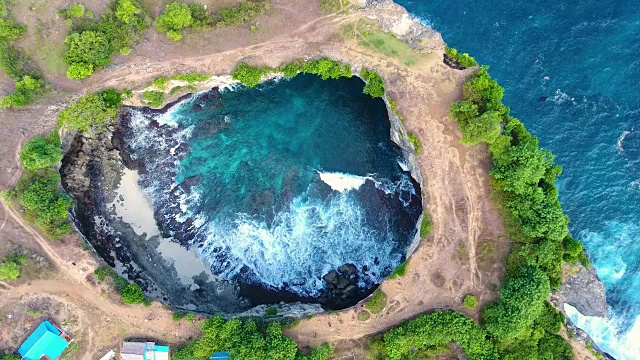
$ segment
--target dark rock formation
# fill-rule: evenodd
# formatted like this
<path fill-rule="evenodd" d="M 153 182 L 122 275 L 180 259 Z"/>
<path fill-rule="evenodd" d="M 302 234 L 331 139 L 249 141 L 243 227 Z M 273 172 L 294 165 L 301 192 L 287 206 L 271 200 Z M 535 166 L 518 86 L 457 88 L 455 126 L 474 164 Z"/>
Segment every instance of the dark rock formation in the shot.
<path fill-rule="evenodd" d="M 587 316 L 608 317 L 608 308 L 606 302 L 606 293 L 604 284 L 602 283 L 592 266 L 588 269 L 578 264 L 579 270 L 575 276 L 570 276 L 564 281 L 559 290 L 555 291 L 552 296 L 553 301 L 561 308 L 563 304 L 568 304 L 574 307 L 582 314 Z"/>

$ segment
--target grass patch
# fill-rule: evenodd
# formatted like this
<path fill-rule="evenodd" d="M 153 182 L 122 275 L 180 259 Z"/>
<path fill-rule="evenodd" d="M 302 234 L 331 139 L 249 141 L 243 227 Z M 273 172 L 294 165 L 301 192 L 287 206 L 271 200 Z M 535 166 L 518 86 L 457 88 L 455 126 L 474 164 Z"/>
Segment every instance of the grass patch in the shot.
<path fill-rule="evenodd" d="M 25 313 L 30 317 L 39 317 L 41 314 L 42 313 L 38 310 L 29 310 Z"/>
<path fill-rule="evenodd" d="M 82 350 L 82 348 L 78 340 L 77 339 L 72 341 L 59 357 L 60 360 L 68 360 L 74 357 L 74 355 Z"/>
<path fill-rule="evenodd" d="M 358 313 L 357 317 L 359 321 L 366 321 L 370 319 L 371 315 L 368 311 L 362 311 Z"/>
<path fill-rule="evenodd" d="M 145 91 L 143 94 L 143 101 L 147 106 L 154 107 L 159 107 L 163 104 L 165 95 L 164 92 L 158 91 Z"/>
<path fill-rule="evenodd" d="M 407 43 L 397 38 L 392 34 L 383 31 L 375 21 L 360 21 L 356 24 L 345 24 L 341 29 L 341 34 L 346 37 L 354 39 L 362 46 L 384 55 L 388 57 L 397 59 L 408 66 L 413 66 L 418 62 L 419 57 Z"/>
<path fill-rule="evenodd" d="M 419 155 L 421 150 L 421 143 L 419 139 L 416 134 L 412 132 L 408 132 L 407 135 L 414 149 L 416 155 Z"/>
<path fill-rule="evenodd" d="M 107 278 L 112 280 L 115 288 L 119 293 L 125 304 L 136 304 L 145 302 L 144 294 L 140 286 L 134 283 L 130 283 L 128 280 L 117 274 L 115 270 L 109 266 L 100 266 L 94 270 L 94 274 L 99 282 L 104 282 Z"/>
<path fill-rule="evenodd" d="M 387 295 L 379 289 L 374 292 L 372 297 L 369 299 L 365 305 L 365 308 L 370 312 L 374 314 L 379 313 L 383 311 L 387 303 Z"/>
<path fill-rule="evenodd" d="M 404 276 L 406 274 L 409 261 L 409 259 L 407 259 L 395 268 L 391 275 L 388 276 L 387 279 L 393 279 Z"/>
<path fill-rule="evenodd" d="M 433 227 L 429 214 L 425 211 L 424 213 L 423 211 L 423 217 L 420 228 L 420 235 L 421 239 L 425 239 L 430 233 Z"/>

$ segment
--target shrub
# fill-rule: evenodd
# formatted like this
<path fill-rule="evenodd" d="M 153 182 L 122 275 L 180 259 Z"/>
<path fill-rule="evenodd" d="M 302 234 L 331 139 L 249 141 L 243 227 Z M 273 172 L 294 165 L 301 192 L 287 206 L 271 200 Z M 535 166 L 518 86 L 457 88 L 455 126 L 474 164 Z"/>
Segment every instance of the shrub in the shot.
<path fill-rule="evenodd" d="M 276 316 L 278 313 L 278 308 L 276 307 L 268 307 L 265 312 L 265 316 L 270 317 Z"/>
<path fill-rule="evenodd" d="M 461 54 L 455 49 L 445 46 L 445 53 L 449 58 L 454 60 L 460 65 L 464 67 L 470 67 L 477 66 L 477 63 L 473 57 L 466 53 Z"/>
<path fill-rule="evenodd" d="M 185 28 L 190 26 L 193 24 L 193 20 L 190 9 L 188 4 L 174 2 L 166 5 L 164 13 L 156 18 L 156 27 L 159 32 L 165 32 L 173 41 L 179 41 L 182 37 L 181 31 Z"/>
<path fill-rule="evenodd" d="M 253 67 L 245 63 L 240 63 L 236 68 L 231 74 L 233 79 L 241 82 L 242 84 L 251 88 L 256 86 L 259 84 L 262 77 L 266 70 L 254 67 Z"/>
<path fill-rule="evenodd" d="M 96 93 L 83 96 L 79 98 L 74 102 L 68 105 L 66 109 L 61 112 L 58 119 L 58 126 L 66 128 L 70 130 L 89 131 L 101 131 L 114 119 L 117 113 L 117 107 L 113 107 L 113 102 Z"/>
<path fill-rule="evenodd" d="M 372 296 L 365 304 L 365 308 L 370 312 L 374 314 L 379 313 L 383 311 L 387 303 L 387 295 L 379 289 L 374 292 Z"/>
<path fill-rule="evenodd" d="M 183 312 L 181 311 L 177 311 L 173 313 L 172 317 L 173 321 L 180 321 L 187 315 Z"/>
<path fill-rule="evenodd" d="M 472 310 L 476 308 L 478 304 L 478 302 L 475 296 L 470 294 L 469 294 L 467 295 L 466 295 L 463 301 L 463 306 L 468 309 Z"/>
<path fill-rule="evenodd" d="M 40 79 L 25 75 L 22 79 L 15 84 L 16 91 L 6 96 L 0 98 L 0 108 L 19 108 L 31 103 L 38 98 L 44 93 L 44 81 Z"/>
<path fill-rule="evenodd" d="M 164 92 L 158 91 L 145 91 L 143 94 L 143 99 L 146 105 L 153 107 L 161 107 L 164 101 Z"/>
<path fill-rule="evenodd" d="M 0 280 L 13 280 L 17 279 L 20 275 L 20 266 L 17 264 L 13 262 L 0 262 Z"/>
<path fill-rule="evenodd" d="M 583 254 L 584 250 L 583 251 L 583 246 L 581 242 L 572 238 L 571 236 L 566 236 L 563 240 L 564 253 L 563 257 L 564 261 L 571 264 L 575 264 L 580 258 Z"/>
<path fill-rule="evenodd" d="M 171 77 L 171 80 L 186 81 L 184 82 L 193 83 L 198 82 L 205 81 L 211 78 L 211 76 L 207 74 L 202 74 L 194 72 L 190 72 L 185 74 L 175 75 Z"/>
<path fill-rule="evenodd" d="M 424 213 L 423 211 L 423 216 L 420 228 L 420 235 L 421 239 L 425 239 L 430 233 L 433 227 L 433 225 L 431 221 L 430 215 L 425 211 Z"/>
<path fill-rule="evenodd" d="M 301 67 L 299 63 L 295 62 L 288 64 L 286 64 L 280 67 L 280 70 L 285 78 L 292 78 L 298 75 L 301 70 Z"/>
<path fill-rule="evenodd" d="M 300 68 L 300 71 L 304 73 L 319 75 L 323 80 L 332 79 L 337 79 L 341 77 L 345 77 L 350 78 L 352 75 L 350 65 L 346 64 L 342 65 L 340 62 L 325 58 L 305 62 Z M 294 69 L 287 69 L 290 74 Z"/>
<path fill-rule="evenodd" d="M 459 313 L 451 311 L 442 311 L 423 315 L 413 320 L 408 321 L 397 327 L 390 330 L 373 341 L 369 346 L 384 359 L 394 360 L 411 359 L 416 351 L 438 348 L 442 348 L 452 342 L 456 343 L 463 348 L 468 358 L 476 360 L 498 360 L 498 355 L 495 345 L 488 340 L 486 331 L 476 324 L 470 319 Z"/>
<path fill-rule="evenodd" d="M 37 171 L 25 174 L 18 182 L 16 186 L 16 193 L 18 201 L 25 211 L 24 216 L 26 220 L 35 224 L 43 233 L 51 238 L 56 239 L 61 237 L 71 232 L 72 228 L 67 218 L 69 208 L 73 206 L 72 200 L 65 194 L 58 191 L 60 180 L 60 176 L 54 169 L 46 168 Z"/>
<path fill-rule="evenodd" d="M 212 353 L 218 351 L 228 351 L 233 359 L 253 360 L 274 359 L 319 360 L 326 360 L 331 353 L 331 347 L 323 346 L 310 352 L 308 356 L 299 354 L 294 340 L 283 335 L 281 325 L 275 321 L 264 326 L 259 326 L 254 321 L 235 318 L 226 321 L 220 316 L 213 316 L 200 323 L 202 330 L 202 336 L 193 340 L 185 346 L 177 350 L 173 357 L 177 360 L 208 360 Z"/>
<path fill-rule="evenodd" d="M 415 133 L 411 132 L 407 132 L 407 137 L 408 135 L 409 140 L 413 147 L 416 155 L 420 154 L 421 148 L 421 143 L 419 139 Z"/>
<path fill-rule="evenodd" d="M 144 294 L 140 286 L 136 284 L 132 283 L 121 289 L 120 294 L 125 304 L 136 304 L 141 303 L 145 300 Z"/>
<path fill-rule="evenodd" d="M 68 77 L 74 79 L 81 79 L 90 75 L 98 68 L 107 65 L 113 56 L 122 52 L 127 53 L 148 27 L 150 22 L 150 17 L 148 13 L 137 0 L 112 0 L 108 8 L 96 22 L 84 21 L 74 27 L 74 32 L 68 36 L 65 42 L 67 47 L 63 60 L 65 64 L 69 66 L 67 73 Z"/>
<path fill-rule="evenodd" d="M 192 312 L 188 312 L 190 313 L 187 313 L 185 317 L 186 321 L 191 322 L 193 323 L 195 320 L 195 314 Z"/>
<path fill-rule="evenodd" d="M 0 18 L 0 42 L 4 43 L 18 39 L 26 30 L 25 26 L 20 24 L 16 24 L 13 20 L 4 18 Z"/>
<path fill-rule="evenodd" d="M 269 1 L 263 0 L 242 0 L 237 6 L 223 9 L 218 12 L 216 24 L 222 26 L 230 26 L 242 24 L 252 20 L 270 8 L 270 4 Z"/>
<path fill-rule="evenodd" d="M 381 78 L 378 73 L 372 70 L 362 69 L 361 74 L 362 78 L 365 80 L 366 84 L 364 87 L 363 92 L 373 97 L 383 97 L 385 93 L 384 86 Z"/>
<path fill-rule="evenodd" d="M 53 166 L 62 160 L 63 156 L 60 147 L 60 140 L 57 133 L 55 131 L 47 136 L 40 136 L 33 138 L 27 142 L 20 152 L 20 160 L 25 168 L 28 170 L 37 170 L 39 169 Z"/>
<path fill-rule="evenodd" d="M 60 15 L 64 18 L 66 19 L 75 18 L 82 18 L 85 14 L 85 9 L 83 5 L 76 3 L 72 3 L 69 7 L 63 10 L 59 11 Z"/>

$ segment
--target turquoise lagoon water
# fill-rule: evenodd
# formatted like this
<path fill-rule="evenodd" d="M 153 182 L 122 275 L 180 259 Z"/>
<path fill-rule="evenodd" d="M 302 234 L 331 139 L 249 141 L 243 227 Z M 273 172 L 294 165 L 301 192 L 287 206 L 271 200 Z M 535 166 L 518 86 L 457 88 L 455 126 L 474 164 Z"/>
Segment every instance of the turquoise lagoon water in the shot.
<path fill-rule="evenodd" d="M 640 359 L 640 2 L 636 0 L 603 1 L 591 0 L 569 2 L 549 0 L 508 2 L 495 0 L 419 1 L 399 0 L 400 4 L 440 32 L 449 45 L 471 54 L 482 64 L 489 65 L 492 76 L 506 89 L 504 102 L 511 107 L 513 115 L 521 119 L 532 133 L 538 136 L 542 146 L 552 150 L 564 171 L 558 182 L 561 203 L 571 220 L 570 228 L 574 236 L 583 241 L 597 271 L 606 286 L 611 319 L 586 318 L 569 309 L 572 320 L 591 335 L 598 345 L 618 359 Z"/>
<path fill-rule="evenodd" d="M 408 246 L 416 234 L 416 224 L 421 211 L 420 189 L 407 172 L 402 150 L 390 140 L 390 124 L 384 102 L 362 93 L 364 83 L 357 78 L 323 81 L 316 76 L 301 75 L 291 80 L 272 80 L 253 89 L 237 86 L 219 93 L 215 90 L 186 98 L 162 113 L 137 111 L 131 118 L 132 136 L 127 142 L 134 144 L 133 157 L 145 160 L 145 170 L 141 182 L 153 199 L 160 222 L 188 247 L 194 247 L 216 275 L 223 279 L 236 279 L 276 291 L 284 291 L 303 298 L 312 298 L 328 294 L 322 276 L 344 264 L 353 264 L 357 269 L 361 297 L 403 261 Z M 188 151 L 178 163 L 167 163 L 166 152 L 185 151 L 181 142 L 188 144 Z M 180 201 L 180 209 L 170 210 L 175 203 L 172 196 Z M 155 122 L 156 130 L 149 130 L 149 122 Z"/>

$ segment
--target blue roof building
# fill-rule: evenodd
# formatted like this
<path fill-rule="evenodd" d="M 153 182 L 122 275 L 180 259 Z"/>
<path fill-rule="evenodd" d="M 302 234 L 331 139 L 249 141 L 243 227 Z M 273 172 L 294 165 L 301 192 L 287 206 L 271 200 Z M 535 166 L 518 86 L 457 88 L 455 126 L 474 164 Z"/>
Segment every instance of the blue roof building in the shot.
<path fill-rule="evenodd" d="M 70 339 L 62 334 L 50 321 L 43 321 L 23 343 L 19 348 L 18 352 L 24 360 L 39 360 L 45 356 L 50 359 L 56 360 L 66 348 L 69 345 Z"/>
<path fill-rule="evenodd" d="M 171 349 L 167 346 L 163 346 L 157 345 L 153 342 L 123 342 L 121 347 L 120 356 L 122 360 L 169 360 L 170 358 L 169 353 Z"/>
<path fill-rule="evenodd" d="M 227 352 L 216 352 L 214 353 L 213 353 L 210 359 L 211 360 L 225 360 L 229 358 L 230 356 L 231 355 Z"/>

